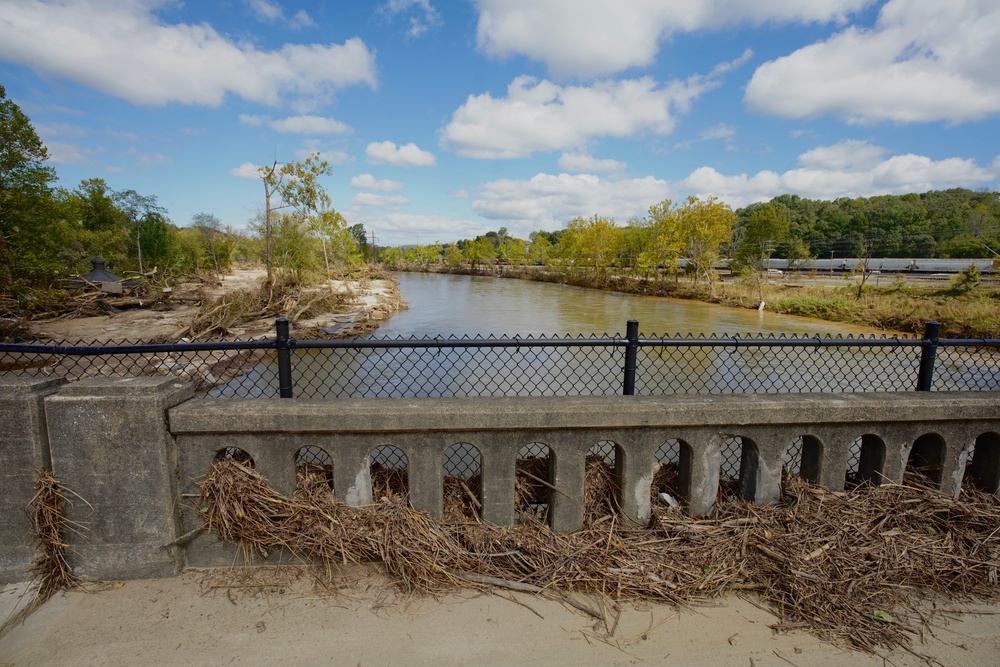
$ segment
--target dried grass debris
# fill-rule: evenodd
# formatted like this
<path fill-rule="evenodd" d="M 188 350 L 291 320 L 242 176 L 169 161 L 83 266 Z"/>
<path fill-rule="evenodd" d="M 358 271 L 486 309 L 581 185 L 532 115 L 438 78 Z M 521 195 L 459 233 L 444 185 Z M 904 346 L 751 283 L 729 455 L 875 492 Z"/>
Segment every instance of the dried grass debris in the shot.
<path fill-rule="evenodd" d="M 220 461 L 202 483 L 202 512 L 207 526 L 223 540 L 241 545 L 247 555 L 264 555 L 282 546 L 306 561 L 334 564 L 380 561 L 405 590 L 434 594 L 465 586 L 495 586 L 530 591 L 564 600 L 572 593 L 596 594 L 613 607 L 623 601 L 648 599 L 679 605 L 710 599 L 729 592 L 753 592 L 779 616 L 775 629 L 807 628 L 822 638 L 867 651 L 908 645 L 922 620 L 920 605 L 929 595 L 961 600 L 997 598 L 1000 549 L 1000 505 L 994 496 L 967 489 L 955 500 L 912 478 L 904 484 L 832 492 L 793 477 L 786 479 L 780 504 L 756 505 L 740 500 L 723 501 L 712 518 L 688 518 L 680 508 L 655 506 L 649 527 L 636 529 L 618 520 L 613 470 L 597 456 L 587 461 L 586 524 L 574 534 L 558 534 L 527 513 L 516 527 L 497 526 L 478 521 L 478 479 L 447 478 L 445 518 L 441 522 L 411 508 L 386 471 L 378 471 L 377 503 L 367 507 L 348 507 L 333 496 L 324 478 L 301 485 L 291 499 L 275 494 L 256 470 L 231 460 Z"/>

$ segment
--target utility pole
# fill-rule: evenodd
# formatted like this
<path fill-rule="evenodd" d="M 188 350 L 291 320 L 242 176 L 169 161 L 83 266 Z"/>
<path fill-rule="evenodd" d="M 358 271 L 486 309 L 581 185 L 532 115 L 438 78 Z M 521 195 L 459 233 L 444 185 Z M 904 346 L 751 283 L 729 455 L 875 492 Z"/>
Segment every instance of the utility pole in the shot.
<path fill-rule="evenodd" d="M 373 229 L 369 229 L 369 236 L 371 240 L 372 246 L 372 262 L 373 264 L 377 263 L 377 237 Z"/>

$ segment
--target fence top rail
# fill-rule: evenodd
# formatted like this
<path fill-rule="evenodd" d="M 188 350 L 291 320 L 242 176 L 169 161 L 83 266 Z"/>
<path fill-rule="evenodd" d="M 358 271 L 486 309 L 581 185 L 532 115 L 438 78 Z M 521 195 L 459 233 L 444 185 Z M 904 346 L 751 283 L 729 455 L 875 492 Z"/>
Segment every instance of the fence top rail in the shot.
<path fill-rule="evenodd" d="M 287 346 L 292 349 L 382 349 L 459 348 L 623 347 L 629 345 L 648 348 L 665 347 L 751 347 L 755 348 L 786 347 L 818 348 L 823 347 L 920 347 L 930 344 L 946 347 L 1000 348 L 1000 339 L 938 339 L 933 341 L 921 338 L 807 337 L 734 336 L 704 337 L 650 337 L 631 339 L 621 336 L 548 338 L 544 337 L 437 337 L 382 339 L 305 340 L 287 339 Z M 105 355 L 266 349 L 276 349 L 279 343 L 275 338 L 250 341 L 221 341 L 166 344 L 65 345 L 0 343 L 0 353 L 53 354 L 71 356 L 101 356 Z"/>

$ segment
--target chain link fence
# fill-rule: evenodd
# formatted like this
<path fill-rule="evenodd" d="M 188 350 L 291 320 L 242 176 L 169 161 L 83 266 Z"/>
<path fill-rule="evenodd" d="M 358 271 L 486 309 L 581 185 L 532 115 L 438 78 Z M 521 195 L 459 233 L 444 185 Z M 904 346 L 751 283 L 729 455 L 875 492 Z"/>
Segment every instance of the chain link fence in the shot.
<path fill-rule="evenodd" d="M 281 335 L 267 340 L 189 343 L 172 345 L 57 343 L 36 344 L 0 343 L 0 374 L 63 377 L 73 380 L 97 376 L 169 375 L 193 383 L 200 394 L 220 398 L 286 397 L 331 398 L 571 396 L 794 393 L 799 392 L 876 392 L 924 390 L 975 391 L 1000 389 L 1000 339 L 938 340 L 935 329 L 922 338 L 785 336 L 639 336 L 637 323 L 630 322 L 628 336 L 373 338 L 331 341 L 295 340 Z"/>

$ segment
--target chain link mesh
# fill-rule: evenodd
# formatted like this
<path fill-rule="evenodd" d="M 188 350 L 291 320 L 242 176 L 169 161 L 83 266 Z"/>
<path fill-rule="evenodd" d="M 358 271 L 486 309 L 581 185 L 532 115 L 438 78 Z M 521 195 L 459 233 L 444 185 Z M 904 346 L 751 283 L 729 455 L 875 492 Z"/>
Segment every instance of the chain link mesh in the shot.
<path fill-rule="evenodd" d="M 458 443 L 449 447 L 444 453 L 443 462 L 445 475 L 451 476 L 463 479 L 469 479 L 481 475 L 481 456 L 479 450 L 473 445 L 466 443 Z"/>
<path fill-rule="evenodd" d="M 609 396 L 623 393 L 626 340 L 619 337 L 542 338 L 502 339 L 492 337 L 416 339 L 370 338 L 330 347 L 323 341 L 294 341 L 290 355 L 294 396 L 308 398 L 527 396 Z M 914 391 L 922 352 L 918 341 L 892 338 L 818 338 L 778 336 L 700 337 L 641 337 L 636 352 L 635 393 L 641 395 Z M 216 398 L 278 397 L 277 351 L 273 349 L 232 349 L 232 343 L 217 341 L 197 350 L 164 346 L 151 352 L 119 351 L 123 346 L 140 344 L 124 340 L 112 345 L 81 342 L 38 345 L 0 344 L 0 373 L 18 376 L 50 376 L 76 380 L 97 376 L 169 376 L 192 382 L 199 393 Z M 1000 344 L 994 340 L 961 345 L 942 340 L 937 348 L 933 390 L 968 391 L 1000 389 Z M 59 347 L 94 348 L 85 355 L 68 354 Z"/>

